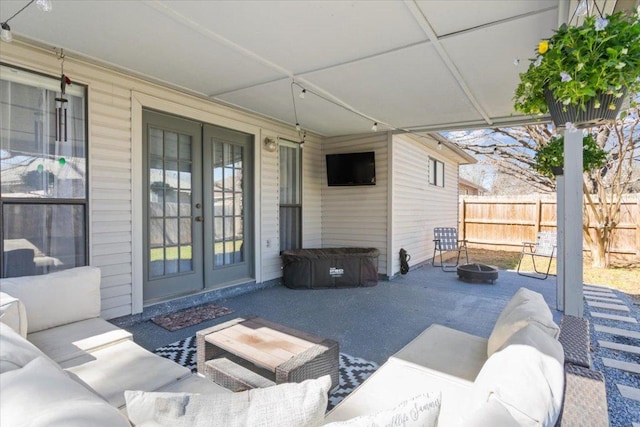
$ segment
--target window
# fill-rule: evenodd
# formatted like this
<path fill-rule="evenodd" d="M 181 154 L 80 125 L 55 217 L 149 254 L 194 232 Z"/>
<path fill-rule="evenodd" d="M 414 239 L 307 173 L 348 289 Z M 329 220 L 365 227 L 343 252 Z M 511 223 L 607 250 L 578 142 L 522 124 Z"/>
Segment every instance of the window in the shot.
<path fill-rule="evenodd" d="M 444 163 L 433 158 L 429 158 L 429 183 L 437 186 L 444 187 Z"/>
<path fill-rule="evenodd" d="M 302 229 L 301 225 L 302 217 L 302 204 L 301 193 L 302 189 L 301 176 L 301 157 L 302 151 L 299 144 L 287 141 L 281 139 L 279 143 L 280 183 L 280 250 L 282 251 L 302 248 Z"/>
<path fill-rule="evenodd" d="M 85 265 L 87 261 L 87 151 L 86 88 L 74 83 L 66 86 L 66 127 L 55 128 L 65 111 L 56 116 L 56 107 L 63 105 L 55 100 L 60 97 L 60 80 L 0 64 L 0 212 L 2 227 L 0 231 L 0 277 L 8 277 L 39 274 Z"/>

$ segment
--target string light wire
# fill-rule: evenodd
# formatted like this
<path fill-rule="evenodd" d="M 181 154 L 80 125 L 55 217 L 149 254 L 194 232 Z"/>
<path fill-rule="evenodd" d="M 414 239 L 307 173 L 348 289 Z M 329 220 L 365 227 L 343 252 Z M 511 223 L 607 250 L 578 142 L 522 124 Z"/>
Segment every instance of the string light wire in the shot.
<path fill-rule="evenodd" d="M 413 131 L 408 129 L 400 128 L 379 120 L 374 119 L 350 107 L 336 101 L 328 97 L 309 88 L 303 86 L 293 79 L 290 86 L 296 126 L 299 135 L 300 137 L 302 131 L 298 119 L 297 108 L 294 90 L 294 85 L 306 94 L 311 94 L 331 104 L 372 122 L 373 124 L 372 131 L 377 131 L 379 125 L 382 125 L 392 131 L 400 132 L 406 134 L 434 143 L 433 137 L 430 137 Z M 437 141 L 437 146 L 440 150 L 442 146 L 442 142 Z"/>

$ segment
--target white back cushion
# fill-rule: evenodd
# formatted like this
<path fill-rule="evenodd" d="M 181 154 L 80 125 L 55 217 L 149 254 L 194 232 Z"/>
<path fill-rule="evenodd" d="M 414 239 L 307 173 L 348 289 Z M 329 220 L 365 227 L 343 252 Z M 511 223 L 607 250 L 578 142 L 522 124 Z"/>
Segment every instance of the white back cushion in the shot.
<path fill-rule="evenodd" d="M 546 333 L 553 338 L 557 338 L 559 334 L 559 327 L 554 323 L 552 314 L 549 308 L 541 294 L 524 288 L 520 288 L 502 311 L 495 324 L 487 344 L 487 356 L 489 357 L 507 341 L 515 332 L 531 323 L 535 324 L 539 327 Z"/>
<path fill-rule="evenodd" d="M 36 358 L 40 357 L 49 359 L 44 353 L 6 324 L 0 322 L 0 373 L 2 373 L 18 369 L 23 367 Z"/>
<path fill-rule="evenodd" d="M 561 409 L 564 386 L 564 354 L 562 346 L 558 341 L 548 335 L 535 324 L 530 324 L 519 330 L 496 352 L 489 358 L 475 380 L 472 391 L 471 408 L 479 408 L 493 400 L 503 405 L 521 426 L 554 426 Z"/>
<path fill-rule="evenodd" d="M 129 423 L 120 412 L 83 386 L 70 378 L 50 360 L 38 357 L 22 368 L 0 375 L 0 426 L 60 427 L 130 427 Z"/>
<path fill-rule="evenodd" d="M 26 308 L 28 323 L 28 334 L 57 326 L 100 316 L 100 269 L 87 266 L 74 268 L 44 275 L 0 279 L 0 290 L 22 301 Z"/>
<path fill-rule="evenodd" d="M 27 328 L 28 324 L 27 319 L 26 309 L 23 303 L 19 299 L 0 291 L 0 321 L 11 327 L 14 330 L 22 336 L 26 338 L 27 334 Z"/>

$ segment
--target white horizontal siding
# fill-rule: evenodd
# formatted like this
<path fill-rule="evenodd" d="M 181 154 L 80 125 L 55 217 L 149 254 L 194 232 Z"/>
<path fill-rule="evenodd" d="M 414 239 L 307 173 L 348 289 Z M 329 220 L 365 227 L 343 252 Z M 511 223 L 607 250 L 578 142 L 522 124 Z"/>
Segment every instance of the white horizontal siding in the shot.
<path fill-rule="evenodd" d="M 372 186 L 337 187 L 328 187 L 326 179 L 326 161 L 323 156 L 321 160 L 322 168 L 322 247 L 375 247 L 381 252 L 378 261 L 378 272 L 383 275 L 387 274 L 388 198 L 388 137 L 386 133 L 376 133 L 374 134 L 332 138 L 326 139 L 323 143 L 323 154 L 328 154 L 371 151 L 375 151 L 376 185 Z"/>
<path fill-rule="evenodd" d="M 192 96 L 85 62 L 66 56 L 65 72 L 74 82 L 88 85 L 89 167 L 89 190 L 90 264 L 99 267 L 102 273 L 102 316 L 107 319 L 130 314 L 141 308 L 142 283 L 137 279 L 142 277 L 141 271 L 134 271 L 134 261 L 140 257 L 133 252 L 142 245 L 137 239 L 142 234 L 133 224 L 144 224 L 144 218 L 134 218 L 135 206 L 142 201 L 133 199 L 135 177 L 141 175 L 142 166 L 133 154 L 141 148 L 133 145 L 132 130 L 141 126 L 133 120 L 134 103 L 132 93 L 139 93 L 158 101 L 156 105 L 179 106 L 179 114 L 202 122 L 229 126 L 239 123 L 239 130 L 256 129 L 256 151 L 258 182 L 264 181 L 262 187 L 258 188 L 255 214 L 258 219 L 256 230 L 256 240 L 259 244 L 258 277 L 265 281 L 280 276 L 278 212 L 278 173 L 277 156 L 262 150 L 263 136 L 272 135 L 295 140 L 298 134 L 293 128 L 201 98 Z M 305 241 L 320 242 L 320 197 L 318 167 L 310 164 L 318 158 L 319 138 L 309 135 L 308 153 L 312 153 L 311 160 L 305 157 L 305 196 L 304 229 Z M 59 60 L 47 49 L 38 48 L 16 41 L 10 44 L 3 43 L 0 58 L 3 62 L 55 76 L 59 74 Z M 267 238 L 271 240 L 271 248 L 264 248 Z"/>
<path fill-rule="evenodd" d="M 410 266 L 429 260 L 433 255 L 433 227 L 456 227 L 458 215 L 458 163 L 447 156 L 447 152 L 434 149 L 436 145 L 435 141 L 417 141 L 407 135 L 394 135 L 393 140 L 393 188 L 392 192 L 393 220 L 392 230 L 393 264 L 393 274 L 399 273 L 399 249 L 404 248 L 411 256 Z M 429 184 L 428 175 L 429 158 L 434 158 L 443 162 L 445 166 L 445 187 L 440 187 Z"/>
<path fill-rule="evenodd" d="M 262 237 L 261 241 L 262 259 L 262 272 L 263 280 L 271 280 L 281 276 L 279 250 L 280 252 L 279 237 L 279 172 L 278 157 L 279 149 L 273 152 L 269 152 L 263 149 L 262 154 L 261 185 L 261 196 L 262 200 L 260 213 L 261 215 Z M 277 138 L 277 134 L 265 134 L 262 139 L 268 136 L 275 139 Z"/>

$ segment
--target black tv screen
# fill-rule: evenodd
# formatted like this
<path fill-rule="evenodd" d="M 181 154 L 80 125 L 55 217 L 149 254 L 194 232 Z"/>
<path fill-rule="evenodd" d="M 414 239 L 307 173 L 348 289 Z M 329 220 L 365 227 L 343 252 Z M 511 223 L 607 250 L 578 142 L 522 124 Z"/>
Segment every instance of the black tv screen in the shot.
<path fill-rule="evenodd" d="M 376 181 L 375 174 L 375 152 L 361 152 L 359 153 L 331 154 L 326 155 L 327 178 L 329 186 L 345 186 L 368 185 L 375 185 Z"/>

